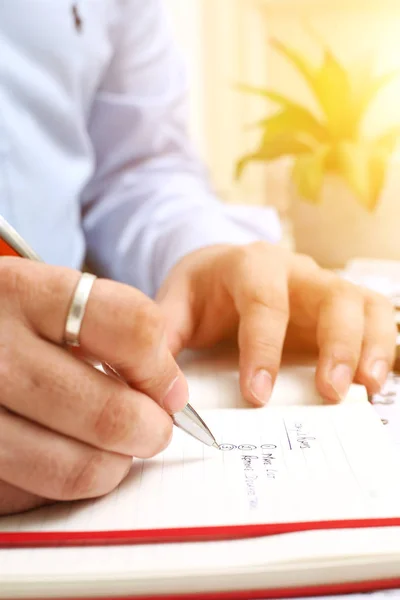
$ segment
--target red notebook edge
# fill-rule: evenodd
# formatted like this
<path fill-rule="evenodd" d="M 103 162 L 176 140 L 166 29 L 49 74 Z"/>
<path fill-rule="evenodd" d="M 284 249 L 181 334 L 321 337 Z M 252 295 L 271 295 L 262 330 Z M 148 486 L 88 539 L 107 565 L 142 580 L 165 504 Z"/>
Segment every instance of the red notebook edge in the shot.
<path fill-rule="evenodd" d="M 238 591 L 200 592 L 185 594 L 175 594 L 140 596 L 135 595 L 121 596 L 102 596 L 100 600 L 220 600 L 257 600 L 261 599 L 265 600 L 322 596 L 326 596 L 342 594 L 367 593 L 378 591 L 393 589 L 400 587 L 400 577 L 389 579 L 339 583 L 293 587 L 261 589 L 242 590 Z M 98 600 L 99 597 L 72 597 L 64 596 L 50 598 L 47 600 Z M 36 598 L 30 600 L 44 600 L 41 598 Z"/>
<path fill-rule="evenodd" d="M 17 257 L 20 256 L 18 252 L 9 244 L 2 238 L 0 236 L 0 256 L 13 256 Z"/>
<path fill-rule="evenodd" d="M 102 531 L 42 531 L 38 532 L 24 531 L 0 532 L 0 548 L 32 548 L 88 546 L 125 545 L 155 543 L 170 543 L 202 541 L 214 541 L 258 537 L 305 531 L 318 530 L 365 528 L 400 526 L 400 517 L 389 517 L 387 518 L 379 518 L 288 523 L 266 524 L 253 524 L 165 529 Z"/>

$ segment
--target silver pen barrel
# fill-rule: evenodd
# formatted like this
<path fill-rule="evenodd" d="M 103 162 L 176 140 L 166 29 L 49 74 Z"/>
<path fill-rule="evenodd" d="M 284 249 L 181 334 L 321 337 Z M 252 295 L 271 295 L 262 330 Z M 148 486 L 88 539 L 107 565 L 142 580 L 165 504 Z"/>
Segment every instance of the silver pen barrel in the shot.
<path fill-rule="evenodd" d="M 172 415 L 173 423 L 190 435 L 206 445 L 218 448 L 219 447 L 213 435 L 207 426 L 190 404 L 187 404 L 182 410 Z"/>

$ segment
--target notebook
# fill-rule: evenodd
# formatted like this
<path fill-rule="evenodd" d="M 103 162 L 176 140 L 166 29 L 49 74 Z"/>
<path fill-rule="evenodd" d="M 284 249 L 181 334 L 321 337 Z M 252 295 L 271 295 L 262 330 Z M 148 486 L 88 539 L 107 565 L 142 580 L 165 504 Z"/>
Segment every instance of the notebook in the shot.
<path fill-rule="evenodd" d="M 322 406 L 313 386 L 313 367 L 297 364 L 283 368 L 269 407 L 261 409 L 246 408 L 238 392 L 238 376 L 234 360 L 213 356 L 194 360 L 190 355 L 182 363 L 189 380 L 192 402 L 211 427 L 221 445 L 220 450 L 205 447 L 177 428 L 170 446 L 159 457 L 133 463 L 131 474 L 115 492 L 99 500 L 45 508 L 22 515 L 0 519 L 0 598 L 263 598 L 388 588 L 400 585 L 400 492 L 398 452 L 374 408 L 367 401 L 362 387 L 353 386 L 346 401 L 338 406 Z"/>

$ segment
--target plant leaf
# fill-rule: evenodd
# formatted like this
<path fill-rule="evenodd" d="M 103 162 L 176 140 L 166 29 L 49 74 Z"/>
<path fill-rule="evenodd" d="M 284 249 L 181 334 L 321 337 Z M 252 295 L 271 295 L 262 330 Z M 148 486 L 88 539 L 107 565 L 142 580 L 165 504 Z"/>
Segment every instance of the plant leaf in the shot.
<path fill-rule="evenodd" d="M 400 140 L 400 125 L 395 125 L 397 126 L 392 126 L 375 138 L 373 139 L 371 143 L 387 154 L 392 154 L 396 146 Z"/>
<path fill-rule="evenodd" d="M 344 142 L 338 145 L 337 152 L 337 166 L 339 174 L 343 177 L 351 189 L 357 196 L 366 208 L 370 208 L 369 203 L 369 152 L 365 145 L 356 144 L 351 142 Z"/>
<path fill-rule="evenodd" d="M 295 130 L 304 131 L 321 141 L 327 138 L 327 131 L 323 123 L 307 108 L 302 105 L 291 100 L 285 96 L 277 92 L 267 89 L 242 84 L 239 87 L 242 91 L 255 94 L 260 95 L 276 103 L 281 105 L 282 109 L 280 112 L 257 122 L 256 126 L 270 129 L 277 132 L 285 130 Z"/>
<path fill-rule="evenodd" d="M 284 156 L 296 157 L 293 169 L 293 179 L 301 195 L 312 202 L 317 202 L 325 173 L 332 172 L 343 178 L 365 208 L 369 210 L 374 209 L 380 197 L 385 180 L 388 160 L 400 139 L 400 125 L 391 126 L 373 139 L 364 138 L 361 127 L 370 106 L 380 91 L 400 74 L 400 69 L 378 76 L 373 75 L 372 61 L 364 62 L 360 69 L 343 66 L 328 48 L 324 48 L 323 62 L 319 67 L 314 66 L 297 51 L 274 39 L 272 44 L 296 69 L 306 82 L 318 102 L 323 115 L 322 120 L 304 106 L 273 90 L 244 85 L 240 86 L 243 91 L 261 96 L 281 106 L 278 112 L 260 121 L 258 125 L 263 131 L 261 143 L 254 153 L 242 157 L 237 164 L 235 177 L 240 177 L 247 164 L 253 161 L 268 162 Z"/>
<path fill-rule="evenodd" d="M 373 57 L 369 52 L 368 54 L 352 62 L 348 69 L 351 73 L 350 79 L 351 81 L 352 94 L 355 100 L 365 97 L 373 76 Z"/>
<path fill-rule="evenodd" d="M 263 88 L 249 85 L 245 84 L 238 84 L 238 89 L 243 92 L 255 95 L 261 96 L 279 105 L 283 108 L 289 108 L 305 114 L 306 113 L 312 118 L 317 121 L 319 120 L 314 116 L 312 112 L 301 104 L 294 101 L 282 94 L 273 90 L 267 88 Z"/>
<path fill-rule="evenodd" d="M 374 77 L 371 73 L 371 78 L 369 84 L 361 98 L 361 102 L 360 103 L 362 112 L 365 112 L 375 99 L 380 92 L 400 75 L 400 70 L 399 69 Z"/>
<path fill-rule="evenodd" d="M 303 77 L 308 84 L 313 90 L 314 81 L 316 70 L 314 66 L 310 63 L 302 56 L 300 52 L 291 47 L 276 39 L 271 39 L 271 45 L 290 62 Z"/>
<path fill-rule="evenodd" d="M 322 142 L 327 140 L 329 134 L 324 126 L 309 110 L 302 107 L 303 106 L 288 105 L 279 112 L 257 123 L 271 135 L 294 134 L 304 134 L 318 141 Z"/>
<path fill-rule="evenodd" d="M 273 160 L 285 156 L 292 156 L 311 151 L 315 145 L 314 141 L 299 132 L 287 132 L 280 135 L 276 135 L 265 129 L 258 152 L 263 155 L 265 160 Z"/>
<path fill-rule="evenodd" d="M 327 127 L 333 139 L 344 137 L 353 138 L 354 131 L 353 111 L 348 109 L 352 106 L 350 100 L 351 89 L 347 71 L 328 48 L 324 48 L 324 58 L 321 66 L 317 68 L 310 64 L 299 52 L 277 40 L 273 40 L 272 45 L 283 55 L 288 59 L 305 80 L 316 99 L 327 121 Z"/>
<path fill-rule="evenodd" d="M 385 178 L 389 154 L 373 144 L 346 142 L 338 145 L 338 164 L 339 172 L 356 195 L 363 206 L 370 211 L 374 210 L 381 194 Z"/>
<path fill-rule="evenodd" d="M 373 210 L 376 206 L 380 198 L 386 178 L 388 164 L 387 155 L 376 153 L 370 157 L 370 210 Z"/>
<path fill-rule="evenodd" d="M 329 146 L 321 146 L 317 151 L 301 155 L 297 157 L 292 171 L 292 179 L 300 195 L 303 199 L 313 203 L 317 203 L 320 197 L 321 190 L 326 172 L 326 161 L 329 150 Z"/>
<path fill-rule="evenodd" d="M 352 107 L 354 119 L 357 120 L 359 129 L 366 116 L 366 114 L 380 92 L 400 75 L 400 70 L 398 69 L 376 76 L 374 75 L 373 60 L 369 57 L 360 62 L 360 60 L 349 68 L 352 96 Z"/>
<path fill-rule="evenodd" d="M 351 89 L 348 72 L 339 62 L 330 50 L 326 49 L 324 53 L 324 60 L 314 79 L 313 86 L 313 90 L 327 121 L 327 127 L 333 140 L 346 138 L 351 139 L 355 136 L 356 130 L 353 115 L 351 99 Z"/>
<path fill-rule="evenodd" d="M 302 106 L 295 103 L 291 100 L 282 94 L 273 90 L 256 86 L 240 83 L 235 86 L 241 92 L 260 96 L 278 104 L 281 104 L 285 106 L 289 104 L 293 105 Z"/>
<path fill-rule="evenodd" d="M 237 161 L 235 168 L 234 176 L 235 180 L 239 180 L 248 165 L 253 162 L 263 162 L 265 159 L 259 154 L 256 152 L 254 153 L 250 153 L 243 156 Z"/>
<path fill-rule="evenodd" d="M 235 170 L 235 179 L 239 179 L 242 175 L 246 167 L 252 162 L 269 162 L 285 156 L 296 156 L 303 153 L 310 152 L 312 147 L 310 144 L 293 134 L 289 134 L 277 136 L 273 136 L 265 131 L 260 147 L 253 153 L 246 154 L 238 160 Z"/>

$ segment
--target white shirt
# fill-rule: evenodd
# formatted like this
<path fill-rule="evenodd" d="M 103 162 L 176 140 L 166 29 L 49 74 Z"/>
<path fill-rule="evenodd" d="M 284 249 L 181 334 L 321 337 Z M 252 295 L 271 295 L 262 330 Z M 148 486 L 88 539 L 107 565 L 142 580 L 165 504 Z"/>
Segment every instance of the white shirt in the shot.
<path fill-rule="evenodd" d="M 48 263 L 80 268 L 87 254 L 101 274 L 129 283 L 152 296 L 173 264 L 188 252 L 213 243 L 246 243 L 260 238 L 276 242 L 280 235 L 279 222 L 273 209 L 225 206 L 216 199 L 203 169 L 190 144 L 187 133 L 185 107 L 187 84 L 181 59 L 172 38 L 161 0 L 7 0 L 0 3 L 0 212 Z"/>

